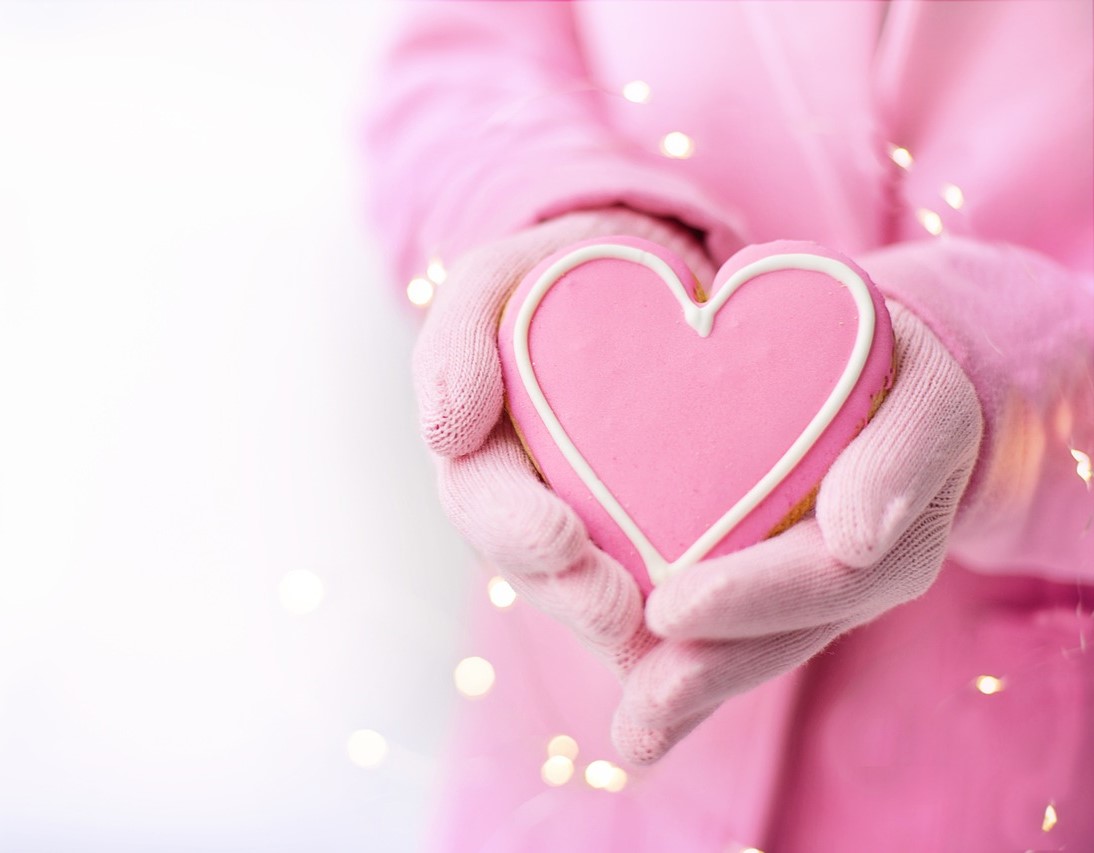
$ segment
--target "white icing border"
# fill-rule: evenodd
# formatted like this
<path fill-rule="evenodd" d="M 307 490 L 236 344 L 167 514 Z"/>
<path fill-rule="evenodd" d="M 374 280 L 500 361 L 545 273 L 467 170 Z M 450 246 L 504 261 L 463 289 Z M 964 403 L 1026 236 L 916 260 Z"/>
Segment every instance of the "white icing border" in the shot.
<path fill-rule="evenodd" d="M 825 256 L 802 253 L 773 255 L 749 264 L 734 273 L 705 304 L 695 304 L 670 266 L 658 256 L 633 246 L 606 243 L 578 248 L 555 261 L 539 276 L 521 305 L 515 320 L 513 341 L 518 370 L 530 399 L 560 451 L 605 510 L 629 538 L 643 560 L 654 585 L 703 558 L 784 480 L 813 446 L 838 413 L 860 378 L 872 347 L 876 322 L 874 305 L 866 281 L 847 265 Z M 679 302 L 687 323 L 703 338 L 710 334 L 717 313 L 737 289 L 752 278 L 765 273 L 788 269 L 823 272 L 849 288 L 860 317 L 852 353 L 831 395 L 788 450 L 762 478 L 675 561 L 668 562 L 633 521 L 572 442 L 544 396 L 531 364 L 528 338 L 532 317 L 547 292 L 561 277 L 583 263 L 600 259 L 616 259 L 636 262 L 659 275 Z"/>

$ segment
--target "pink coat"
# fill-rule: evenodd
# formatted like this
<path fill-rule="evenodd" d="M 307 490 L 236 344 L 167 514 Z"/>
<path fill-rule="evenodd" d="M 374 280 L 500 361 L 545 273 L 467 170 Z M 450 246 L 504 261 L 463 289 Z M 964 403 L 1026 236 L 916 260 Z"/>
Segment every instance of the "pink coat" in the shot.
<path fill-rule="evenodd" d="M 498 680 L 491 694 L 462 708 L 434 835 L 436 849 L 510 851 L 911 851 L 1094 850 L 1094 493 L 1077 473 L 1077 450 L 1094 456 L 1094 285 L 1092 7 L 1088 1 L 934 2 L 414 4 L 389 59 L 390 72 L 370 130 L 380 228 L 402 281 L 422 271 L 431 256 L 451 259 L 468 248 L 567 210 L 618 204 L 677 219 L 701 231 L 719 264 L 741 244 L 786 238 L 818 241 L 854 257 L 888 295 L 912 308 L 948 346 L 978 388 L 989 431 L 941 578 L 926 595 L 847 635 L 802 669 L 729 702 L 656 766 L 634 770 L 620 793 L 593 790 L 577 779 L 554 789 L 539 778 L 547 739 L 562 731 L 579 741 L 578 770 L 593 758 L 613 758 L 607 731 L 619 688 L 562 628 L 524 606 L 500 612 L 475 597 L 475 650 L 494 663 Z M 675 160 L 660 153 L 661 139 L 674 130 L 692 139 L 693 156 Z M 619 94 L 634 79 L 649 84 L 648 103 Z M 1003 691 L 988 695 L 975 686 L 982 674 L 1003 678 Z"/>

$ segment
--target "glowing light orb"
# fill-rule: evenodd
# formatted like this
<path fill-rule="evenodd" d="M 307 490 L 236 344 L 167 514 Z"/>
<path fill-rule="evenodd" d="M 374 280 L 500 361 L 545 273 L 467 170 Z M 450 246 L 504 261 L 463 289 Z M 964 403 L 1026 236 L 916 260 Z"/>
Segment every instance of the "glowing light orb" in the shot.
<path fill-rule="evenodd" d="M 965 199 L 962 190 L 954 184 L 946 184 L 942 190 L 942 198 L 950 207 L 956 210 L 960 209 L 964 204 Z"/>
<path fill-rule="evenodd" d="M 407 287 L 407 296 L 410 302 L 416 306 L 423 307 L 429 304 L 432 300 L 434 295 L 435 289 L 434 283 L 425 278 L 417 277 L 410 281 Z"/>
<path fill-rule="evenodd" d="M 541 767 L 541 777 L 546 784 L 553 787 L 557 787 L 565 784 L 572 778 L 574 771 L 574 765 L 571 759 L 561 755 L 556 755 L 548 758 Z"/>
<path fill-rule="evenodd" d="M 441 260 L 437 258 L 433 258 L 428 265 L 426 275 L 429 281 L 436 285 L 442 284 L 445 280 L 447 276 L 447 271 Z"/>
<path fill-rule="evenodd" d="M 1094 474 L 1094 468 L 1092 468 L 1092 461 L 1090 456 L 1084 452 L 1075 448 L 1071 448 L 1070 452 L 1076 463 L 1076 473 L 1086 484 L 1089 488 Z"/>
<path fill-rule="evenodd" d="M 577 741 L 568 735 L 561 734 L 552 737 L 547 746 L 547 754 L 552 757 L 557 756 L 562 756 L 567 758 L 571 761 L 576 760 L 579 751 Z"/>
<path fill-rule="evenodd" d="M 628 779 L 626 772 L 618 766 L 614 766 L 603 789 L 612 793 L 621 792 L 627 783 Z"/>
<path fill-rule="evenodd" d="M 913 165 L 914 160 L 910 152 L 905 147 L 895 146 L 890 149 L 890 157 L 895 164 L 901 168 L 907 170 Z"/>
<path fill-rule="evenodd" d="M 651 91 L 650 86 L 645 82 L 641 80 L 634 80 L 625 84 L 622 89 L 622 94 L 625 99 L 634 103 L 644 104 L 648 102 L 650 97 Z"/>
<path fill-rule="evenodd" d="M 387 756 L 388 746 L 385 737 L 373 730 L 357 730 L 352 733 L 347 743 L 347 752 L 351 761 L 358 766 L 365 768 L 373 768 L 379 766 Z"/>
<path fill-rule="evenodd" d="M 482 657 L 472 656 L 462 660 L 456 665 L 453 676 L 456 687 L 460 693 L 469 698 L 475 698 L 485 695 L 493 686 L 495 679 L 495 672 L 493 666 Z"/>
<path fill-rule="evenodd" d="M 942 220 L 938 213 L 921 207 L 916 213 L 917 218 L 926 231 L 933 236 L 937 236 L 941 234 L 943 230 L 943 225 Z"/>
<path fill-rule="evenodd" d="M 592 761 L 586 768 L 584 774 L 586 783 L 594 789 L 603 790 L 614 793 L 623 790 L 629 778 L 624 770 L 607 760 L 600 759 Z"/>
<path fill-rule="evenodd" d="M 494 606 L 500 609 L 505 609 L 511 606 L 516 600 L 517 596 L 511 585 L 501 577 L 497 576 L 490 579 L 487 586 L 487 590 L 489 599 Z"/>
<path fill-rule="evenodd" d="M 694 154 L 694 142 L 688 135 L 678 131 L 673 131 L 663 137 L 660 144 L 660 150 L 664 156 L 674 159 L 688 159 Z"/>

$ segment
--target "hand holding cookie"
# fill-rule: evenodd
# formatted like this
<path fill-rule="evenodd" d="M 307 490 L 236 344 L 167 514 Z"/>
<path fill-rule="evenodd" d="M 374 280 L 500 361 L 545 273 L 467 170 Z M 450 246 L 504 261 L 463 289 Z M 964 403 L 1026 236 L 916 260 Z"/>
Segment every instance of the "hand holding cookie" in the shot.
<path fill-rule="evenodd" d="M 506 577 L 523 599 L 564 623 L 616 670 L 626 669 L 654 641 L 643 624 L 642 596 L 636 582 L 618 562 L 591 543 L 582 521 L 567 504 L 542 483 L 503 412 L 503 382 L 497 346 L 497 322 L 506 301 L 523 276 L 543 258 L 576 241 L 611 234 L 632 234 L 675 249 L 699 275 L 712 276 L 711 266 L 694 235 L 682 228 L 629 210 L 611 210 L 571 214 L 472 253 L 453 267 L 433 304 L 414 352 L 414 374 L 424 440 L 439 457 L 439 488 L 444 509 L 464 537 Z"/>
<path fill-rule="evenodd" d="M 976 461 L 983 427 L 980 405 L 969 379 L 934 335 L 915 316 L 898 305 L 891 305 L 900 376 L 879 412 L 836 461 L 821 484 L 815 518 L 806 519 L 780 535 L 730 555 L 707 561 L 670 579 L 653 591 L 647 604 L 647 623 L 663 640 L 629 674 L 612 733 L 619 751 L 640 764 L 654 761 L 724 701 L 804 662 L 842 633 L 926 592 L 940 569 L 957 510 Z"/>
<path fill-rule="evenodd" d="M 927 590 L 940 565 L 953 513 L 974 461 L 979 438 L 979 409 L 971 385 L 938 342 L 909 314 L 898 307 L 908 379 L 901 378 L 895 404 L 884 403 L 896 368 L 889 311 L 867 274 L 853 262 L 815 244 L 783 242 L 747 248 L 729 260 L 709 284 L 695 280 L 685 264 L 657 245 L 611 237 L 569 246 L 543 261 L 527 276 L 508 303 L 499 338 L 509 411 L 542 475 L 581 517 L 596 543 L 628 568 L 649 595 L 645 623 L 666 641 L 653 645 L 628 675 L 613 734 L 620 752 L 636 763 L 655 761 L 729 695 L 745 691 L 805 661 L 843 631 Z M 804 518 L 828 469 L 818 519 Z M 880 408 L 883 416 L 853 440 Z"/>
<path fill-rule="evenodd" d="M 982 418 L 972 385 L 942 346 L 912 314 L 893 308 L 901 377 L 892 391 L 893 341 L 886 307 L 861 268 L 825 249 L 797 244 L 749 247 L 717 275 L 689 232 L 637 214 L 613 211 L 569 216 L 474 253 L 454 268 L 425 326 L 414 359 L 425 441 L 440 455 L 441 498 L 453 523 L 530 603 L 572 627 L 585 642 L 626 677 L 613 733 L 620 753 L 636 763 L 654 762 L 729 696 L 749 689 L 807 660 L 840 633 L 924 592 L 938 572 L 956 508 L 976 458 Z M 624 270 L 610 299 L 565 274 L 592 259 L 646 267 L 645 291 Z M 675 317 L 658 333 L 638 334 L 651 317 Z M 612 335 L 621 314 L 639 328 Z M 823 478 L 815 517 L 804 518 Z M 521 435 L 501 412 L 506 398 Z M 593 256 L 607 242 L 619 256 Z M 683 259 L 642 239 L 676 247 Z M 567 271 L 559 260 L 584 252 Z M 497 317 L 505 315 L 498 359 Z M 648 592 L 655 583 L 644 612 L 639 586 Z M 773 302 L 789 317 L 771 319 Z M 526 281 L 506 306 L 521 276 Z"/>

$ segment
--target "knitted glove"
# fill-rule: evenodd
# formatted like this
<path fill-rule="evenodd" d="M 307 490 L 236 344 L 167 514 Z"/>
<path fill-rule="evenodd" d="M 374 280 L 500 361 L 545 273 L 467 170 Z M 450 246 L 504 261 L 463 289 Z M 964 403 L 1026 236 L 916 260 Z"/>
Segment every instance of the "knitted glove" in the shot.
<path fill-rule="evenodd" d="M 879 412 L 837 460 L 821 484 L 815 514 L 780 535 L 743 550 L 698 564 L 654 589 L 647 603 L 646 622 L 665 641 L 653 648 L 628 674 L 612 734 L 620 754 L 638 763 L 654 762 L 728 697 L 747 690 L 802 663 L 842 633 L 926 592 L 940 569 L 961 499 L 977 459 L 983 428 L 981 408 L 970 380 L 936 337 L 911 312 L 890 303 L 899 361 L 897 381 Z"/>
<path fill-rule="evenodd" d="M 621 565 L 592 544 L 579 517 L 541 482 L 503 411 L 503 384 L 496 339 L 500 311 L 516 285 L 544 257 L 574 242 L 598 236 L 623 235 L 642 237 L 669 247 L 683 257 L 702 280 L 711 280 L 714 269 L 693 234 L 682 227 L 623 208 L 564 216 L 468 254 L 451 269 L 434 302 L 415 349 L 413 367 L 424 440 L 439 457 L 439 487 L 443 507 L 458 531 L 505 577 L 523 599 L 571 627 L 582 640 L 617 671 L 625 671 L 656 641 L 643 625 L 642 596 L 635 581 Z"/>

